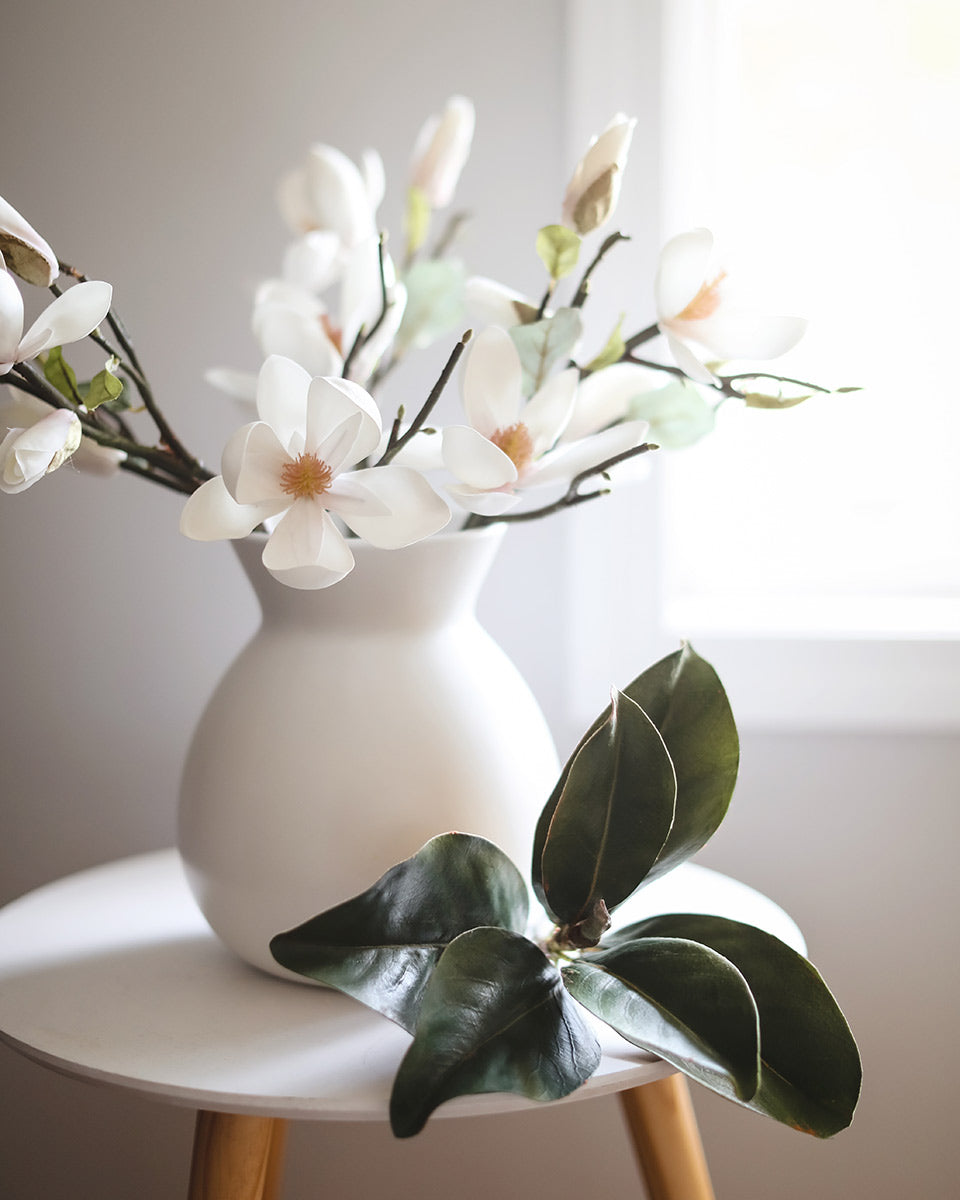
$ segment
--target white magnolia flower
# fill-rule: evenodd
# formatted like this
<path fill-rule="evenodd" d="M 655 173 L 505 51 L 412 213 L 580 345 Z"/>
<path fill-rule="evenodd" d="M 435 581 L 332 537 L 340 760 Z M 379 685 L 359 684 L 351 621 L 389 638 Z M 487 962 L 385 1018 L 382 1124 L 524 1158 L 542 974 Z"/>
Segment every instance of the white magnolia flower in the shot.
<path fill-rule="evenodd" d="M 365 152 L 360 169 L 337 148 L 319 144 L 312 147 L 303 166 L 285 176 L 278 189 L 278 203 L 283 216 L 295 233 L 302 234 L 312 231 L 328 231 L 337 235 L 342 245 L 349 249 L 376 233 L 375 213 L 383 197 L 384 179 L 382 160 L 372 151 Z"/>
<path fill-rule="evenodd" d="M 381 421 L 375 402 L 361 387 L 343 379 L 311 378 L 298 364 L 275 355 L 265 361 L 258 379 L 257 404 L 260 419 L 241 428 L 229 439 L 222 456 L 222 474 L 204 485 L 189 498 L 181 518 L 181 532 L 197 540 L 244 537 L 263 521 L 278 518 L 263 551 L 263 564 L 279 581 L 296 588 L 321 588 L 336 583 L 354 567 L 353 555 L 334 518 L 340 518 L 355 533 L 377 547 L 389 549 L 405 546 L 435 533 L 449 521 L 449 509 L 418 472 L 397 464 L 349 471 L 374 451 L 381 439 Z"/>
<path fill-rule="evenodd" d="M 474 106 L 463 96 L 453 96 L 448 101 L 442 114 L 430 116 L 421 128 L 414 147 L 410 173 L 410 184 L 422 191 L 432 209 L 444 209 L 450 204 L 461 173 L 470 152 L 475 123 Z"/>
<path fill-rule="evenodd" d="M 807 326 L 802 318 L 742 311 L 733 307 L 725 293 L 726 273 L 714 263 L 714 236 L 706 228 L 698 228 L 671 238 L 662 249 L 655 284 L 655 296 L 658 324 L 678 365 L 691 379 L 708 384 L 716 379 L 703 360 L 770 359 L 783 354 L 799 341 Z"/>
<path fill-rule="evenodd" d="M 42 477 L 56 469 L 72 455 L 81 443 L 81 422 L 75 413 L 64 409 L 55 409 L 27 428 L 10 428 L 0 444 L 0 490 L 9 494 L 19 493 L 30 487 Z"/>
<path fill-rule="evenodd" d="M 56 255 L 49 245 L 17 211 L 0 196 L 0 250 L 10 270 L 26 281 L 37 286 L 49 287 L 60 273 Z"/>
<path fill-rule="evenodd" d="M 613 215 L 619 196 L 622 175 L 636 121 L 618 112 L 599 136 L 592 139 L 586 152 L 577 165 L 566 190 L 562 207 L 562 222 L 581 236 L 589 233 L 603 225 Z"/>
<path fill-rule="evenodd" d="M 42 401 L 8 384 L 11 391 L 11 398 L 0 405 L 0 430 L 17 427 L 24 428 L 34 425 L 51 412 L 50 407 Z M 83 436 L 80 443 L 71 456 L 72 465 L 87 473 L 103 476 L 108 476 L 115 473 L 126 456 L 124 452 L 101 445 L 87 436 Z"/>
<path fill-rule="evenodd" d="M 23 336 L 23 302 L 18 288 L 10 273 L 0 267 L 0 375 L 7 374 L 15 364 L 32 358 L 45 349 L 74 342 L 86 336 L 99 325 L 109 310 L 112 299 L 112 287 L 105 282 L 93 281 L 77 284 L 55 299 L 41 314 Z"/>
<path fill-rule="evenodd" d="M 470 426 L 447 426 L 442 433 L 442 463 L 459 480 L 447 489 L 467 511 L 488 516 L 499 515 L 518 504 L 522 490 L 562 482 L 568 484 L 576 475 L 642 443 L 648 424 L 643 421 L 628 422 L 562 446 L 557 447 L 575 407 L 578 371 L 571 367 L 550 378 L 527 402 L 523 401 L 520 357 L 508 334 L 493 326 L 475 339 L 466 361 L 462 384 L 463 402 Z"/>
<path fill-rule="evenodd" d="M 506 329 L 516 325 L 530 323 L 537 318 L 538 304 L 516 290 L 487 277 L 474 276 L 467 279 L 464 290 L 464 302 L 469 318 L 478 326 L 496 325 Z"/>

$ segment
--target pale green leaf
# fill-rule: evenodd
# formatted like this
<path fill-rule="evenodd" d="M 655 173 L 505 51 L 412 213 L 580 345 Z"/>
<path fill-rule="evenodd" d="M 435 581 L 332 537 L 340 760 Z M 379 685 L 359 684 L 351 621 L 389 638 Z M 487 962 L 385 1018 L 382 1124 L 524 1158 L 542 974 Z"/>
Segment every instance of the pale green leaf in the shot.
<path fill-rule="evenodd" d="M 585 366 L 585 371 L 589 373 L 595 372 L 620 361 L 626 350 L 625 340 L 622 335 L 622 330 L 625 314 L 621 313 L 620 317 L 601 352 Z"/>
<path fill-rule="evenodd" d="M 536 240 L 536 252 L 543 262 L 552 280 L 558 280 L 570 274 L 578 263 L 581 240 L 576 233 L 562 225 L 549 225 L 539 229 Z"/>
<path fill-rule="evenodd" d="M 430 204 L 424 192 L 418 187 L 412 186 L 408 189 L 407 198 L 407 203 L 404 222 L 408 254 L 413 254 L 422 247 L 428 235 L 432 212 Z"/>
<path fill-rule="evenodd" d="M 531 396 L 542 387 L 552 369 L 562 361 L 570 357 L 582 331 L 582 320 L 579 310 L 572 308 L 560 308 L 554 315 L 527 325 L 511 327 L 509 333 L 517 349 L 521 362 L 523 391 L 526 396 Z"/>

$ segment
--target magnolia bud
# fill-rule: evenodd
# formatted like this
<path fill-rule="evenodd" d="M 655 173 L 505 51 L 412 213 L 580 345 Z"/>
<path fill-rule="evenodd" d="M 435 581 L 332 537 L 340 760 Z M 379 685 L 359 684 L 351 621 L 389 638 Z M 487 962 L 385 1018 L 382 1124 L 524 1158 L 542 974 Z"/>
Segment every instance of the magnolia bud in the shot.
<path fill-rule="evenodd" d="M 421 129 L 414 147 L 410 176 L 410 184 L 421 191 L 433 209 L 442 209 L 450 204 L 459 178 L 470 152 L 475 121 L 473 104 L 461 95 L 449 99 L 442 115 L 429 117 Z"/>
<path fill-rule="evenodd" d="M 562 222 L 581 236 L 602 226 L 614 212 L 619 196 L 621 178 L 636 121 L 618 113 L 599 137 L 594 138 L 575 170 L 565 193 L 562 209 Z"/>

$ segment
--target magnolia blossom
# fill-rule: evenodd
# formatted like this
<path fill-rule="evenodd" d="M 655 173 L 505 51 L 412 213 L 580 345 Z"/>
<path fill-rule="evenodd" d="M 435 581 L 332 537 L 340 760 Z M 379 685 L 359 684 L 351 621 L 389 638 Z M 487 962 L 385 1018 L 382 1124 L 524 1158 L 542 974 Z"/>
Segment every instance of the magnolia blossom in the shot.
<path fill-rule="evenodd" d="M 23 336 L 23 302 L 18 288 L 10 273 L 0 267 L 0 375 L 8 374 L 15 364 L 32 358 L 45 349 L 77 341 L 86 336 L 99 325 L 109 311 L 112 300 L 112 287 L 105 282 L 93 281 L 77 284 L 55 299 L 41 314 Z"/>
<path fill-rule="evenodd" d="M 807 326 L 802 318 L 741 311 L 733 307 L 726 293 L 726 273 L 714 263 L 714 236 L 706 228 L 697 228 L 670 239 L 662 249 L 655 284 L 655 296 L 658 324 L 678 365 L 692 380 L 709 383 L 716 379 L 703 360 L 770 359 L 783 354 L 799 341 Z"/>
<path fill-rule="evenodd" d="M 75 413 L 64 409 L 55 409 L 28 428 L 10 428 L 0 445 L 0 490 L 9 494 L 19 493 L 30 487 L 44 475 L 56 469 L 72 455 L 81 443 L 81 422 Z"/>
<path fill-rule="evenodd" d="M 622 174 L 636 121 L 618 112 L 599 136 L 593 138 L 586 152 L 577 165 L 566 190 L 562 207 L 562 222 L 581 236 L 589 233 L 603 225 L 612 215 L 618 202 Z"/>
<path fill-rule="evenodd" d="M 508 334 L 493 326 L 475 338 L 466 361 L 462 385 L 464 407 L 470 426 L 447 426 L 442 433 L 442 462 L 458 481 L 447 490 L 467 511 L 493 517 L 518 504 L 522 490 L 560 482 L 568 483 L 577 475 L 641 443 L 648 427 L 646 421 L 631 421 L 557 447 L 575 408 L 578 374 L 575 368 L 566 369 L 551 378 L 525 403 L 522 393 L 520 356 Z"/>
<path fill-rule="evenodd" d="M 58 260 L 51 247 L 7 201 L 0 197 L 0 251 L 9 269 L 29 283 L 48 288 L 59 275 Z"/>
<path fill-rule="evenodd" d="M 449 509 L 417 470 L 398 465 L 348 470 L 368 457 L 382 440 L 380 414 L 372 398 L 360 386 L 339 378 L 313 378 L 293 361 L 274 355 L 265 361 L 258 379 L 257 406 L 260 419 L 241 428 L 229 440 L 222 455 L 222 474 L 200 487 L 187 502 L 181 518 L 181 532 L 199 541 L 243 537 L 265 520 L 274 525 L 263 550 L 263 565 L 281 582 L 299 589 L 322 588 L 338 582 L 354 567 L 354 557 L 334 518 L 338 518 L 361 537 L 379 548 L 399 548 L 433 534 L 449 521 Z"/>
<path fill-rule="evenodd" d="M 339 150 L 331 146 L 319 144 L 312 147 L 303 166 L 285 176 L 279 187 L 277 196 L 281 213 L 294 232 L 327 231 L 337 235 L 342 245 L 348 249 L 376 234 L 375 213 L 383 197 L 384 175 L 382 161 L 374 151 L 366 151 L 359 168 Z"/>
<path fill-rule="evenodd" d="M 430 116 L 422 127 L 415 144 L 410 173 L 410 184 L 422 191 L 432 209 L 444 209 L 450 204 L 461 173 L 469 155 L 474 131 L 475 115 L 472 103 L 462 96 L 453 96 L 448 101 L 442 114 Z"/>

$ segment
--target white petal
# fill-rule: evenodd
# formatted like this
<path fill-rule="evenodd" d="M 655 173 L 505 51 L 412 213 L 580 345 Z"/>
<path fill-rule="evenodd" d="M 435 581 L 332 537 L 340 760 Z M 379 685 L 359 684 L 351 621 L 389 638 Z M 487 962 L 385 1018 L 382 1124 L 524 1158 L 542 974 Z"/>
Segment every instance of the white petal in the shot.
<path fill-rule="evenodd" d="M 523 410 L 522 418 L 532 438 L 534 460 L 554 445 L 567 426 L 574 408 L 577 392 L 579 374 L 576 368 L 569 368 L 551 377 L 543 387 L 532 397 Z"/>
<path fill-rule="evenodd" d="M 441 209 L 449 205 L 464 165 L 469 155 L 475 124 L 474 106 L 463 96 L 453 96 L 448 101 L 442 115 L 429 118 L 421 129 L 415 145 L 410 175 L 410 184 L 423 192 L 432 208 Z"/>
<path fill-rule="evenodd" d="M 340 474 L 324 495 L 324 502 L 330 510 L 346 520 L 353 516 L 361 516 L 376 517 L 389 515 L 391 510 L 363 480 L 364 471 Z"/>
<path fill-rule="evenodd" d="M 530 486 L 538 486 L 559 481 L 569 482 L 576 475 L 643 443 L 649 430 L 649 422 L 637 420 L 623 423 L 581 440 L 562 447 L 541 459 L 531 470 L 526 480 Z"/>
<path fill-rule="evenodd" d="M 361 153 L 360 170 L 371 211 L 376 212 L 383 200 L 386 187 L 386 181 L 383 160 L 378 152 L 368 148 Z"/>
<path fill-rule="evenodd" d="M 10 204 L 0 196 L 0 250 L 10 270 L 31 284 L 48 288 L 58 276 L 59 268 L 56 255 L 50 246 Z"/>
<path fill-rule="evenodd" d="M 286 279 L 269 279 L 259 284 L 255 292 L 251 325 L 255 336 L 259 337 L 260 324 L 263 314 L 274 307 L 291 310 L 318 323 L 326 311 L 324 306 L 313 293 L 305 288 Z"/>
<path fill-rule="evenodd" d="M 0 490 L 9 494 L 15 494 L 27 489 L 45 474 L 59 467 L 79 446 L 81 439 L 81 424 L 77 415 L 62 408 L 48 413 L 28 428 L 10 430 L 0 444 Z"/>
<path fill-rule="evenodd" d="M 329 467 L 334 476 L 346 465 L 352 465 L 356 460 L 353 456 L 353 449 L 361 428 L 362 418 L 360 413 L 355 414 L 334 427 L 326 436 L 315 443 L 311 443 L 309 452 L 314 454 Z"/>
<path fill-rule="evenodd" d="M 483 490 L 500 488 L 517 480 L 517 469 L 509 456 L 470 426 L 446 426 L 442 433 L 442 454 L 444 465 L 457 479 L 471 487 Z"/>
<path fill-rule="evenodd" d="M 403 319 L 407 301 L 407 290 L 403 284 L 397 283 L 388 295 L 388 309 L 383 320 L 354 356 L 350 368 L 349 379 L 361 384 L 370 377 L 385 352 L 393 342 Z"/>
<path fill-rule="evenodd" d="M 288 453 L 297 454 L 303 450 L 303 439 L 306 423 L 306 406 L 311 377 L 307 371 L 295 361 L 280 355 L 271 355 L 263 362 L 258 376 L 256 396 L 257 410 L 260 418 L 271 426 Z"/>
<path fill-rule="evenodd" d="M 338 234 L 345 246 L 352 247 L 376 231 L 372 208 L 365 183 L 355 164 L 343 153 L 332 146 L 316 145 L 311 149 L 306 165 L 306 197 L 315 228 L 332 231 Z"/>
<path fill-rule="evenodd" d="M 497 516 L 516 506 L 520 499 L 519 495 L 505 491 L 488 491 L 472 488 L 467 485 L 450 484 L 446 489 L 459 505 L 469 512 L 485 516 Z"/>
<path fill-rule="evenodd" d="M 714 316 L 695 322 L 676 323 L 675 332 L 683 336 L 684 330 L 681 326 L 689 326 L 688 336 L 713 352 L 713 356 L 719 359 L 772 359 L 784 354 L 801 340 L 808 324 L 801 318 L 787 316 L 719 310 Z"/>
<path fill-rule="evenodd" d="M 297 589 L 319 589 L 336 583 L 352 570 L 354 563 L 352 552 L 330 516 L 317 501 L 300 500 L 294 503 L 271 534 L 264 549 L 262 563 L 278 581 Z"/>
<path fill-rule="evenodd" d="M 340 378 L 317 378 L 311 382 L 308 395 L 308 415 L 306 429 L 306 450 L 313 451 L 341 424 L 359 414 L 361 418 L 353 445 L 345 450 L 343 459 L 334 469 L 352 465 L 369 455 L 379 444 L 382 431 L 380 413 L 375 401 L 359 384 Z"/>
<path fill-rule="evenodd" d="M 284 281 L 310 292 L 319 292 L 334 280 L 339 268 L 340 240 L 335 233 L 327 231 L 312 231 L 290 245 L 284 254 L 282 273 Z"/>
<path fill-rule="evenodd" d="M 689 346 L 665 327 L 661 325 L 661 331 L 664 335 L 669 349 L 677 364 L 689 378 L 695 381 L 708 384 L 716 382 L 716 378 Z"/>
<path fill-rule="evenodd" d="M 277 189 L 276 198 L 281 215 L 291 229 L 298 234 L 306 233 L 315 227 L 313 217 L 308 200 L 305 170 L 301 168 L 290 172 L 282 178 Z"/>
<path fill-rule="evenodd" d="M 562 206 L 562 219 L 564 224 L 578 232 L 586 233 L 598 228 L 612 215 L 618 199 L 622 174 L 636 121 L 620 113 L 615 115 L 601 135 L 592 140 L 587 150 L 576 167 L 566 190 Z M 612 167 L 611 192 L 608 205 L 601 220 L 580 228 L 576 213 L 585 192 Z"/>
<path fill-rule="evenodd" d="M 109 310 L 112 300 L 112 286 L 102 281 L 90 281 L 75 285 L 52 302 L 28 330 L 21 342 L 18 352 L 18 361 L 29 359 L 48 346 L 69 344 L 85 337 L 100 324 Z"/>
<path fill-rule="evenodd" d="M 535 317 L 538 307 L 519 292 L 486 277 L 474 276 L 465 281 L 464 302 L 470 319 L 478 326 L 496 325 L 502 328 L 508 328 Z"/>
<path fill-rule="evenodd" d="M 710 272 L 714 243 L 713 235 L 707 228 L 698 228 L 675 236 L 664 245 L 661 251 L 654 288 L 657 314 L 660 320 L 669 320 L 684 310 L 697 295 Z"/>
<path fill-rule="evenodd" d="M 462 383 L 463 406 L 470 424 L 486 437 L 490 437 L 499 429 L 507 428 L 518 420 L 521 406 L 521 367 L 519 355 L 509 335 L 502 329 L 491 327 L 475 338 L 467 352 Z"/>
<path fill-rule="evenodd" d="M 234 433 L 224 447 L 221 463 L 224 483 L 234 500 L 240 505 L 255 505 L 265 503 L 290 504 L 290 499 L 281 488 L 281 471 L 292 460 L 270 425 L 261 421 L 247 424 Z"/>
<path fill-rule="evenodd" d="M 254 402 L 256 398 L 257 382 L 257 375 L 251 372 L 245 372 L 229 368 L 210 368 L 204 375 L 204 380 L 212 386 L 225 393 L 245 401 Z"/>
<path fill-rule="evenodd" d="M 217 476 L 201 485 L 188 499 L 181 514 L 180 523 L 180 532 L 193 540 L 206 541 L 241 538 L 249 534 L 262 520 L 278 511 L 276 505 L 241 505 L 236 503 L 230 495 L 221 477 Z"/>
<path fill-rule="evenodd" d="M 324 374 L 338 374 L 342 368 L 342 356 L 324 329 L 320 319 L 286 306 L 270 304 L 257 309 L 255 333 L 263 356 L 281 356 L 292 360 L 303 368 L 309 377 Z"/>
<path fill-rule="evenodd" d="M 8 366 L 16 361 L 23 327 L 23 300 L 14 278 L 5 270 L 0 267 L 0 363 Z"/>
<path fill-rule="evenodd" d="M 446 525 L 450 518 L 449 508 L 420 473 L 409 468 L 392 464 L 386 467 L 372 468 L 353 473 L 349 478 L 369 489 L 389 510 L 388 515 L 371 516 L 342 513 L 343 519 L 360 536 L 373 545 L 383 549 L 394 549 L 409 545 L 433 534 Z"/>
<path fill-rule="evenodd" d="M 661 377 L 650 369 L 629 363 L 616 363 L 588 375 L 580 382 L 573 414 L 563 433 L 562 442 L 568 442 L 580 439 L 622 420 L 629 410 L 630 401 L 638 395 L 660 385 Z"/>

